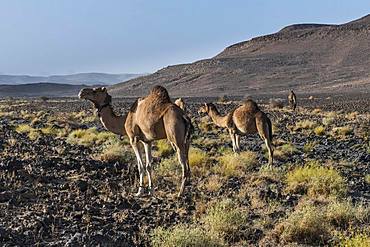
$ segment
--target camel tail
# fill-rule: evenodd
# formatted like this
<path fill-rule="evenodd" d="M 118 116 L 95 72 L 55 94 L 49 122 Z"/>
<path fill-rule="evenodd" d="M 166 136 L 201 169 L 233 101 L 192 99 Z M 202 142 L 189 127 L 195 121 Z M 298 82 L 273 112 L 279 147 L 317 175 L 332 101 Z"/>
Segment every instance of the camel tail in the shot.
<path fill-rule="evenodd" d="M 183 115 L 183 118 L 185 122 L 186 127 L 185 136 L 185 144 L 188 148 L 190 145 L 190 143 L 191 135 L 194 129 L 194 126 L 193 126 L 189 117 L 185 115 Z"/>
<path fill-rule="evenodd" d="M 272 141 L 273 136 L 272 131 L 272 124 L 271 120 L 267 117 L 267 120 L 269 132 L 269 137 L 271 143 Z"/>

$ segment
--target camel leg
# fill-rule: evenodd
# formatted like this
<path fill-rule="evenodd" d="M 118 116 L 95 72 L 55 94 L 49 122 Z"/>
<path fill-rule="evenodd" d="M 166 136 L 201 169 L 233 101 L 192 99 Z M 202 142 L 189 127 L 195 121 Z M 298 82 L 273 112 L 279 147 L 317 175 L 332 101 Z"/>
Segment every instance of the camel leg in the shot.
<path fill-rule="evenodd" d="M 177 150 L 178 158 L 179 162 L 182 168 L 182 181 L 180 189 L 178 196 L 181 196 L 183 193 L 186 185 L 189 180 L 190 174 L 190 168 L 188 162 L 187 156 L 184 148 L 181 148 L 177 147 L 178 152 Z"/>
<path fill-rule="evenodd" d="M 142 142 L 143 143 L 146 157 L 146 164 L 145 169 L 147 174 L 148 180 L 148 194 L 151 195 L 153 194 L 152 179 L 152 166 L 151 168 L 152 161 L 151 146 L 151 142 L 148 143 Z"/>
<path fill-rule="evenodd" d="M 229 129 L 229 134 L 232 141 L 233 151 L 235 153 L 237 153 L 236 140 L 235 135 L 233 131 L 234 130 Z"/>
<path fill-rule="evenodd" d="M 173 150 L 176 152 L 177 150 L 175 144 L 172 142 L 170 142 L 171 145 Z"/>
<path fill-rule="evenodd" d="M 273 162 L 273 151 L 270 139 L 268 138 L 264 138 L 264 141 L 266 146 L 268 150 L 269 158 L 268 165 L 271 166 L 272 166 Z"/>
<path fill-rule="evenodd" d="M 271 140 L 272 140 L 272 133 L 270 130 L 270 126 L 271 122 L 270 121 L 266 116 L 259 117 L 261 118 L 256 119 L 256 124 L 258 132 L 262 140 L 264 140 L 265 144 L 269 154 L 269 158 L 268 165 L 271 166 L 272 166 L 273 162 L 273 152 Z"/>
<path fill-rule="evenodd" d="M 240 148 L 240 135 L 236 134 L 235 135 L 236 146 L 238 151 L 239 153 L 241 149 Z"/>
<path fill-rule="evenodd" d="M 131 140 L 131 145 L 134 151 L 135 155 L 137 159 L 139 175 L 139 189 L 135 196 L 139 196 L 143 194 L 144 190 L 144 184 L 143 186 L 144 178 L 144 169 L 143 162 L 140 151 L 140 148 L 137 141 L 135 140 Z"/>

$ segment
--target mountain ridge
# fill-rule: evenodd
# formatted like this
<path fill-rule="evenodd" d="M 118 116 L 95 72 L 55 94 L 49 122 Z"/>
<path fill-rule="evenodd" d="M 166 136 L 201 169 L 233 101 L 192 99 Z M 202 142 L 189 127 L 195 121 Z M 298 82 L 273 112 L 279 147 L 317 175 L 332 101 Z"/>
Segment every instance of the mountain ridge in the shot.
<path fill-rule="evenodd" d="M 95 84 L 104 85 L 110 85 L 115 83 L 124 81 L 145 75 L 146 74 L 123 73 L 125 74 L 115 74 L 105 73 L 91 72 L 89 73 L 79 73 L 63 75 L 38 76 L 22 75 L 8 75 L 0 74 L 0 85 L 15 85 L 33 83 L 47 82 L 48 83 L 59 83 L 64 84 L 79 85 L 83 84 L 90 85 L 97 85 Z"/>
<path fill-rule="evenodd" d="M 167 66 L 152 74 L 113 85 L 109 88 L 113 95 L 121 95 L 140 96 L 145 95 L 152 86 L 159 84 L 167 87 L 172 95 L 181 96 L 218 96 L 226 94 L 238 96 L 249 94 L 260 94 L 280 92 L 285 92 L 291 89 L 303 92 L 309 90 L 313 92 L 319 92 L 323 90 L 332 91 L 369 91 L 370 85 L 370 32 L 370 14 L 359 19 L 342 24 L 295 24 L 282 28 L 278 32 L 257 37 L 231 45 L 212 58 L 196 61 L 192 63 Z"/>

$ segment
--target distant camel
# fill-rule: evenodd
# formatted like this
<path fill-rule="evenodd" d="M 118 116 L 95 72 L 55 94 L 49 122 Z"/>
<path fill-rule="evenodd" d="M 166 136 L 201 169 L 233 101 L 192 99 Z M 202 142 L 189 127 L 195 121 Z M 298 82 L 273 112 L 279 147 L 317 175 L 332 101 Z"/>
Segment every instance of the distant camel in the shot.
<path fill-rule="evenodd" d="M 288 100 L 289 104 L 293 110 L 294 111 L 295 111 L 297 104 L 296 96 L 294 92 L 292 91 L 294 90 L 291 90 L 288 96 Z"/>
<path fill-rule="evenodd" d="M 264 141 L 268 150 L 269 156 L 269 165 L 272 165 L 273 161 L 272 136 L 272 125 L 270 120 L 265 113 L 260 110 L 256 103 L 252 100 L 247 100 L 240 106 L 226 115 L 225 116 L 221 116 L 217 109 L 215 105 L 211 103 L 206 103 L 199 108 L 199 113 L 207 113 L 215 124 L 220 127 L 227 128 L 231 138 L 234 152 L 240 152 L 240 135 L 252 134 L 259 133 L 260 136 Z"/>
<path fill-rule="evenodd" d="M 152 141 L 162 139 L 167 139 L 175 145 L 179 162 L 182 167 L 182 181 L 179 196 L 183 193 L 185 185 L 190 180 L 190 169 L 188 159 L 188 155 L 192 125 L 189 119 L 179 107 L 171 102 L 167 90 L 160 86 L 155 86 L 147 97 L 139 99 L 132 105 L 128 113 L 123 116 L 116 116 L 111 105 L 111 97 L 107 92 L 107 88 L 83 88 L 80 92 L 78 97 L 91 101 L 97 110 L 100 119 L 105 128 L 110 131 L 117 134 L 123 135 L 127 134 L 137 159 L 140 181 L 139 189 L 136 195 L 139 196 L 144 193 L 144 172 L 146 172 L 148 179 L 148 192 L 150 196 L 153 192 L 151 173 L 151 165 L 152 161 L 151 148 Z M 141 154 L 141 147 L 140 142 L 144 147 L 146 158 L 146 165 L 144 166 Z"/>
<path fill-rule="evenodd" d="M 186 111 L 186 106 L 184 100 L 181 98 L 179 98 L 175 100 L 175 104 L 181 108 L 185 113 Z"/>

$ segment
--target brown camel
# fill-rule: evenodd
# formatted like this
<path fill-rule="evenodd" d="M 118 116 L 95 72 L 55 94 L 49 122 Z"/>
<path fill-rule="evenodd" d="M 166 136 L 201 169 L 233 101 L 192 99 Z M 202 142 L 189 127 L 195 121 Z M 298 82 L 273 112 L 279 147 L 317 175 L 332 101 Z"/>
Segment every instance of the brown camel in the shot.
<path fill-rule="evenodd" d="M 175 100 L 175 104 L 181 108 L 185 113 L 186 111 L 186 106 L 184 100 L 181 98 L 179 98 Z"/>
<path fill-rule="evenodd" d="M 293 110 L 294 111 L 295 111 L 297 104 L 296 96 L 294 92 L 292 91 L 294 90 L 291 90 L 288 96 L 288 100 L 289 104 Z"/>
<path fill-rule="evenodd" d="M 256 103 L 252 100 L 246 100 L 242 105 L 223 116 L 219 113 L 215 105 L 211 103 L 206 103 L 199 108 L 199 113 L 207 113 L 215 124 L 220 127 L 227 128 L 231 138 L 233 147 L 233 151 L 237 153 L 240 151 L 240 136 L 242 135 L 259 133 L 260 136 L 264 141 L 268 150 L 269 156 L 269 165 L 272 165 L 273 161 L 272 136 L 272 125 L 270 120 L 265 113 L 261 111 Z"/>
<path fill-rule="evenodd" d="M 144 193 L 144 172 L 146 172 L 148 179 L 148 192 L 151 196 L 153 192 L 151 173 L 151 165 L 152 161 L 151 148 L 153 140 L 167 139 L 175 145 L 179 162 L 182 167 L 182 181 L 179 196 L 183 193 L 185 185 L 190 180 L 190 169 L 188 159 L 188 154 L 190 143 L 190 138 L 192 127 L 190 120 L 179 107 L 171 102 L 166 89 L 160 86 L 155 86 L 147 97 L 139 99 L 134 103 L 128 113 L 123 116 L 118 116 L 114 114 L 111 104 L 111 97 L 107 92 L 107 88 L 83 88 L 80 92 L 78 97 L 91 101 L 97 110 L 101 121 L 105 128 L 117 134 L 123 135 L 127 134 L 137 159 L 139 174 L 140 176 L 139 189 L 136 195 L 139 196 Z M 146 162 L 144 167 L 143 159 L 141 155 L 141 147 L 140 143 L 143 144 L 146 157 Z"/>

